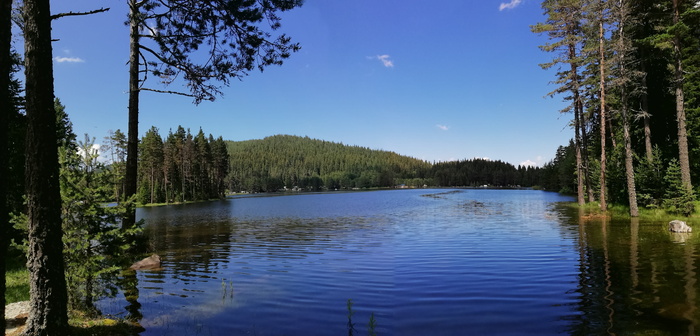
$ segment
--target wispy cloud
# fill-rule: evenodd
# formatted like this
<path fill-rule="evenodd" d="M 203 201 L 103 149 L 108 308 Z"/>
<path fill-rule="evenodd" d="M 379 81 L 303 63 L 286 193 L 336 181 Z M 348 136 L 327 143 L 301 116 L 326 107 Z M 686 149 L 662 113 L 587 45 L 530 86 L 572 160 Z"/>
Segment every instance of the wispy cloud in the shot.
<path fill-rule="evenodd" d="M 385 67 L 391 68 L 395 67 L 394 66 L 393 60 L 390 59 L 390 55 L 383 54 L 385 55 L 377 55 L 376 58 L 377 59 L 381 61 Z"/>
<path fill-rule="evenodd" d="M 512 0 L 508 3 L 501 3 L 499 7 L 499 11 L 502 11 L 506 9 L 512 9 L 516 7 L 520 4 L 521 4 L 522 0 Z"/>
<path fill-rule="evenodd" d="M 440 130 L 447 131 L 449 130 L 449 126 L 437 124 L 436 127 L 440 129 Z"/>
<path fill-rule="evenodd" d="M 60 63 L 68 62 L 66 63 L 81 63 L 86 62 L 82 59 L 77 57 L 64 57 L 57 56 L 53 59 L 57 62 Z"/>

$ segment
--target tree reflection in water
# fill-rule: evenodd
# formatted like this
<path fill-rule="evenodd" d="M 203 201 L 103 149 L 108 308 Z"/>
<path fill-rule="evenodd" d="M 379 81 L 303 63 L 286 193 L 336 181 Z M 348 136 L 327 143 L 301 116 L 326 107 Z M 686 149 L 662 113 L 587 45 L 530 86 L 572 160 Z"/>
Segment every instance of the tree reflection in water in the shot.
<path fill-rule="evenodd" d="M 577 310 L 581 313 L 572 319 L 572 323 L 567 332 L 574 335 L 617 334 L 695 335 L 700 318 L 697 307 L 697 246 L 699 239 L 691 234 L 686 234 L 680 237 L 667 231 L 667 223 L 642 221 L 637 218 L 621 219 L 583 216 L 581 210 L 562 208 L 578 231 L 580 263 Z"/>

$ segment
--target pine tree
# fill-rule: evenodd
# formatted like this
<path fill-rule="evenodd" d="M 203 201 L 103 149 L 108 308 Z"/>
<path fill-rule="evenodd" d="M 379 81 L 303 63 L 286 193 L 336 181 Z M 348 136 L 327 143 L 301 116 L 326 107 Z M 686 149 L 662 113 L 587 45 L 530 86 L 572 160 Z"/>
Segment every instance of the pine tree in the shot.
<path fill-rule="evenodd" d="M 163 142 L 156 127 L 152 127 L 143 137 L 140 144 L 141 153 L 140 157 L 141 181 L 141 185 L 147 187 L 146 194 L 141 196 L 139 201 L 142 203 L 154 203 L 158 201 L 158 186 L 161 185 L 164 155 L 163 148 Z"/>
<path fill-rule="evenodd" d="M 30 288 L 31 308 L 25 333 L 31 335 L 67 334 L 68 325 L 67 312 L 67 297 L 64 270 L 61 218 L 61 207 L 57 142 L 56 135 L 56 113 L 54 108 L 53 71 L 50 6 L 48 0 L 25 0 L 23 11 L 25 46 L 26 113 L 28 121 L 26 148 L 26 178 L 29 239 L 29 249 L 27 266 L 30 274 Z"/>
<path fill-rule="evenodd" d="M 10 115 L 14 110 L 11 88 L 12 76 L 11 21 L 12 1 L 6 0 L 0 1 L 0 274 L 5 274 L 6 268 L 6 255 L 9 243 L 9 239 L 10 231 L 8 198 L 9 190 L 9 180 L 10 152 L 9 133 Z M 6 284 L 4 276 L 0 281 L 0 316 L 4 316 L 0 321 L 0 330 L 5 330 L 5 300 Z"/>
<path fill-rule="evenodd" d="M 78 142 L 73 141 L 71 145 L 60 147 L 61 171 L 61 194 L 63 202 L 63 222 L 66 270 L 69 303 L 72 310 L 85 312 L 89 315 L 96 315 L 100 313 L 93 303 L 102 296 L 113 296 L 116 292 L 116 280 L 121 268 L 119 257 L 125 253 L 126 249 L 122 244 L 124 237 L 117 222 L 123 214 L 123 209 L 119 206 L 103 206 L 111 193 L 111 171 L 106 169 L 98 160 L 99 154 L 94 145 L 94 140 L 85 135 L 84 141 Z"/>
<path fill-rule="evenodd" d="M 126 167 L 125 188 L 127 198 L 137 193 L 137 174 L 139 95 L 143 91 L 178 94 L 193 97 L 196 104 L 204 100 L 212 100 L 221 93 L 218 86 L 209 81 L 214 80 L 228 86 L 230 78 L 242 78 L 257 67 L 261 71 L 269 65 L 279 65 L 294 52 L 298 51 L 300 47 L 283 34 L 273 38 L 272 32 L 281 27 L 278 12 L 290 10 L 303 4 L 301 0 L 263 1 L 240 1 L 234 2 L 226 0 L 182 1 L 129 0 L 130 53 L 129 60 L 129 106 L 128 151 Z M 144 78 L 138 77 L 144 72 L 151 73 L 166 85 L 174 83 L 176 78 L 183 78 L 191 92 L 188 93 L 150 88 L 143 85 Z M 135 209 L 131 209 L 123 222 L 124 229 L 135 223 Z M 208 55 L 204 63 L 197 63 L 193 54 L 204 53 Z M 270 26 L 261 28 L 266 22 Z M 148 39 L 153 43 L 148 45 Z"/>
<path fill-rule="evenodd" d="M 544 0 L 542 6 L 548 19 L 543 23 L 539 23 L 531 27 L 532 31 L 536 33 L 546 33 L 552 42 L 539 47 L 544 51 L 558 53 L 551 62 L 539 65 L 544 69 L 549 69 L 555 66 L 564 66 L 568 65 L 569 69 L 559 69 L 555 83 L 561 86 L 549 93 L 550 97 L 556 94 L 571 94 L 564 98 L 572 103 L 560 112 L 574 112 L 573 126 L 575 130 L 576 165 L 577 187 L 577 200 L 580 206 L 585 203 L 584 184 L 588 179 L 589 175 L 587 169 L 588 165 L 584 165 L 585 145 L 585 123 L 583 112 L 583 104 L 581 96 L 581 83 L 579 68 L 581 60 L 580 49 L 581 39 L 581 22 L 583 15 L 584 2 L 578 0 Z M 587 188 L 590 193 L 591 188 Z"/>

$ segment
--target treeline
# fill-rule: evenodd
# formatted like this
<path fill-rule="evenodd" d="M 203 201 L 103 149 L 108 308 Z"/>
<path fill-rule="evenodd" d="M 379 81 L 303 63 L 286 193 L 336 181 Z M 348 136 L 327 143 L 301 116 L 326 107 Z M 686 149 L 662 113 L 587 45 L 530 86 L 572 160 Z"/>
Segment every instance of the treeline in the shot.
<path fill-rule="evenodd" d="M 321 190 L 354 189 L 403 186 L 410 187 L 437 186 L 480 186 L 484 185 L 506 187 L 541 185 L 542 169 L 534 167 L 517 167 L 505 162 L 479 159 L 437 163 L 433 164 L 428 162 L 390 152 L 289 135 L 276 135 L 260 140 L 253 140 L 227 143 L 231 160 L 228 187 L 232 191 L 249 191 L 254 192 L 277 191 L 285 188 L 300 190 Z"/>
<path fill-rule="evenodd" d="M 434 184 L 438 186 L 481 186 L 485 185 L 503 187 L 524 187 L 541 186 L 542 171 L 539 167 L 521 166 L 516 167 L 513 165 L 499 160 L 495 161 L 483 159 L 472 159 L 470 160 L 465 160 L 436 163 L 431 170 Z"/>
<path fill-rule="evenodd" d="M 598 202 L 604 211 L 608 202 L 629 205 L 631 215 L 636 217 L 638 206 L 666 208 L 672 212 L 688 215 L 694 211 L 695 190 L 692 182 L 700 178 L 700 6 L 697 1 L 677 0 L 612 0 L 599 1 L 586 0 L 564 1 L 546 0 L 541 3 L 547 21 L 532 26 L 533 32 L 546 35 L 550 40 L 539 48 L 554 54 L 552 61 L 541 65 L 544 69 L 557 69 L 554 82 L 559 86 L 549 95 L 562 95 L 569 104 L 561 112 L 572 114 L 573 141 L 559 149 L 555 159 L 544 167 L 546 184 L 554 186 L 557 190 L 570 191 L 577 195 L 578 203 Z"/>
<path fill-rule="evenodd" d="M 225 141 L 221 137 L 215 138 L 210 134 L 206 137 L 201 127 L 197 135 L 192 135 L 189 129 L 185 130 L 181 125 L 174 133 L 171 129 L 166 138 L 162 138 L 157 128 L 152 126 L 139 141 L 138 180 L 137 201 L 142 204 L 153 203 L 169 203 L 224 198 L 226 189 L 226 182 L 229 166 L 229 157 Z M 123 192 L 123 182 L 126 153 L 126 136 L 118 129 L 106 137 L 105 154 L 111 162 L 111 167 L 118 179 L 114 184 L 115 200 L 119 200 Z"/>
<path fill-rule="evenodd" d="M 367 188 L 374 187 L 390 187 L 398 184 L 422 185 L 428 183 L 431 165 L 427 162 L 386 151 L 374 150 L 357 146 L 347 146 L 342 144 L 289 135 L 277 135 L 262 139 L 236 142 L 227 142 L 231 162 L 228 187 L 233 191 L 276 191 L 285 187 L 307 190 Z"/>

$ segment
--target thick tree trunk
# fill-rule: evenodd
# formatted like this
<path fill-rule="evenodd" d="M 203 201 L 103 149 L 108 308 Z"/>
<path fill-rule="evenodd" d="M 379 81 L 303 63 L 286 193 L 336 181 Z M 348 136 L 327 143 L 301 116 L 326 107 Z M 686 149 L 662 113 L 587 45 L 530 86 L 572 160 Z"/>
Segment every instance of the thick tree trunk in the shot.
<path fill-rule="evenodd" d="M 138 130 L 139 98 L 140 89 L 139 88 L 139 22 L 139 14 L 138 5 L 135 0 L 129 0 L 130 16 L 130 47 L 129 70 L 129 94 L 128 117 L 127 152 L 124 193 L 123 199 L 127 201 L 135 195 L 137 190 L 137 178 Z M 135 226 L 135 208 L 132 203 L 127 210 L 122 222 L 122 228 L 127 229 Z"/>
<path fill-rule="evenodd" d="M 684 106 L 684 89 L 683 91 L 684 78 L 682 60 L 681 42 L 679 37 L 675 36 L 673 40 L 675 68 L 675 84 L 676 106 L 678 133 L 679 161 L 681 172 L 682 183 L 686 189 L 692 191 L 692 187 L 690 171 L 688 144 L 687 138 L 686 117 Z M 674 17 L 673 21 L 675 26 L 680 20 L 679 5 L 680 0 L 673 0 Z"/>
<path fill-rule="evenodd" d="M 25 334 L 30 335 L 68 335 L 67 304 L 67 295 L 64 271 L 59 170 L 56 131 L 56 115 L 54 106 L 52 50 L 51 41 L 51 24 L 49 0 L 24 0 L 24 13 L 26 113 L 28 124 L 26 142 L 26 186 L 27 196 L 29 249 L 27 266 L 30 274 L 30 289 L 31 307 Z"/>
<path fill-rule="evenodd" d="M 606 113 L 606 107 L 605 76 L 604 31 L 602 17 L 599 26 L 599 36 L 600 78 L 600 142 L 601 146 L 600 169 L 600 208 L 603 212 L 607 210 L 606 195 L 606 123 L 607 118 Z"/>
<path fill-rule="evenodd" d="M 6 255 L 9 241 L 8 237 L 9 233 L 9 212 L 7 199 L 8 189 L 9 145 L 8 128 L 10 116 L 9 115 L 14 109 L 12 102 L 12 94 L 10 90 L 11 74 L 12 70 L 11 63 L 11 20 L 12 0 L 0 0 L 0 274 L 4 275 L 6 270 Z M 4 276 L 0 281 L 0 317 L 0 330 L 5 330 L 5 321 L 4 317 L 5 309 L 5 300 L 6 284 Z"/>

